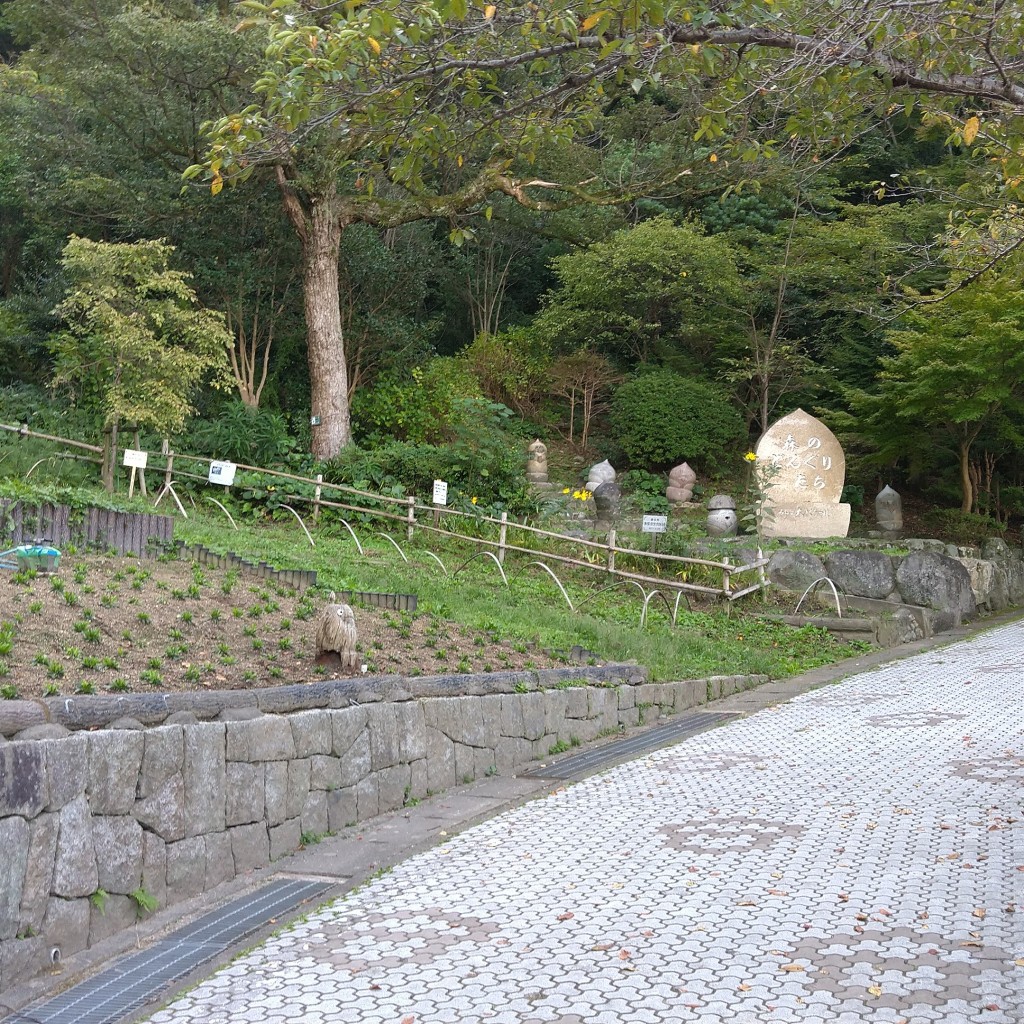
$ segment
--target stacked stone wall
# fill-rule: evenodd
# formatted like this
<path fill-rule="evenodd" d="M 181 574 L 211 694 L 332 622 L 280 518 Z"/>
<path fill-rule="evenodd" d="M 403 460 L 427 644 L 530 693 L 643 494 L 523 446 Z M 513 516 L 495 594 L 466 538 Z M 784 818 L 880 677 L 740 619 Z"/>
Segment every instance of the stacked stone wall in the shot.
<path fill-rule="evenodd" d="M 68 956 L 134 924 L 151 898 L 160 908 L 191 898 L 239 875 L 264 868 L 309 840 L 493 773 L 507 775 L 566 746 L 585 743 L 763 682 L 766 678 L 734 676 L 650 684 L 643 669 L 627 666 L 591 670 L 591 680 L 557 671 L 530 675 L 534 690 L 512 680 L 465 679 L 465 689 L 501 688 L 508 691 L 428 697 L 392 685 L 389 700 L 362 685 L 368 702 L 271 714 L 250 706 L 219 708 L 216 720 L 171 722 L 144 729 L 139 721 L 120 721 L 124 727 L 73 731 L 55 724 L 30 725 L 0 748 L 0 992 L 47 968 L 55 949 Z M 407 680 L 422 692 L 451 690 L 452 680 Z M 219 705 L 197 694 L 197 707 L 207 712 Z M 86 723 L 96 720 L 86 707 L 77 713 Z"/>

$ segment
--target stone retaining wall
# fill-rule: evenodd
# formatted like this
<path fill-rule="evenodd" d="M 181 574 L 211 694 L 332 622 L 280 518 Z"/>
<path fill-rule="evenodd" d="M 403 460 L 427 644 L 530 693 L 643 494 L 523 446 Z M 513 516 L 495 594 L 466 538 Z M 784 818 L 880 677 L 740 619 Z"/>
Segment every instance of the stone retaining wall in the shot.
<path fill-rule="evenodd" d="M 911 606 L 922 611 L 928 627 L 922 636 L 952 628 L 982 612 L 996 612 L 1024 603 L 1024 557 L 1020 549 L 1013 549 L 1000 539 L 991 539 L 981 549 L 961 548 L 930 540 L 908 540 L 903 543 L 910 549 L 906 555 L 858 547 L 832 551 L 820 557 L 809 551 L 787 546 L 771 554 L 767 575 L 777 588 L 798 594 L 815 581 L 827 576 L 842 594 L 866 601 Z M 910 631 L 920 616 L 906 618 Z M 901 639 L 914 639 L 913 631 Z M 822 599 L 827 599 L 829 591 L 822 591 Z"/>
<path fill-rule="evenodd" d="M 188 898 L 295 851 L 306 837 L 327 833 L 489 774 L 508 774 L 562 746 L 585 743 L 766 681 L 764 677 L 723 677 L 654 685 L 636 665 L 575 670 L 503 675 L 500 679 L 461 677 L 462 689 L 500 688 L 507 692 L 454 693 L 450 678 L 391 681 L 387 700 L 364 679 L 356 682 L 369 702 L 268 714 L 255 705 L 267 691 L 249 691 L 250 707 L 222 707 L 213 721 L 198 721 L 195 711 L 179 712 L 179 720 L 144 729 L 137 719 L 122 720 L 122 727 L 28 739 L 36 725 L 0 748 L 0 992 L 31 977 L 49 965 L 52 949 L 67 956 L 133 924 L 147 896 L 162 907 Z M 319 691 L 303 688 L 311 700 L 348 702 L 326 685 Z M 100 719 L 81 702 L 83 721 Z M 196 702 L 197 709 L 209 714 L 213 705 Z M 51 722 L 44 730 L 67 731 Z"/>

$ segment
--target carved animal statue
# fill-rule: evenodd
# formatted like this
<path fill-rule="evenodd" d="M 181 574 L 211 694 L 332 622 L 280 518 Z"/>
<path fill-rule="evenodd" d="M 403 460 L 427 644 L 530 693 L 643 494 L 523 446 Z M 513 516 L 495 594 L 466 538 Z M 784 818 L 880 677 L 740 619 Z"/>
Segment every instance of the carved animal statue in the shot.
<path fill-rule="evenodd" d="M 336 603 L 336 596 L 333 590 L 330 594 L 330 602 L 321 610 L 316 626 L 315 636 L 316 648 L 316 659 L 318 664 L 334 664 L 343 669 L 353 669 L 357 662 L 357 632 L 354 614 L 350 606 L 343 603 Z"/>

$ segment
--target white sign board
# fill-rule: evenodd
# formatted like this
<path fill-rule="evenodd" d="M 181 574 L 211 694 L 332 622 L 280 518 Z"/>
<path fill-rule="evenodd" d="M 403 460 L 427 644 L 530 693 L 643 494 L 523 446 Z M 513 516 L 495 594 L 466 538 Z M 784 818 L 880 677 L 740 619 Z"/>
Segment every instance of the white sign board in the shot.
<path fill-rule="evenodd" d="M 226 487 L 231 486 L 234 481 L 236 466 L 234 463 L 225 461 L 213 461 L 210 466 L 208 480 L 210 483 L 222 485 Z"/>
<path fill-rule="evenodd" d="M 666 533 L 668 517 L 665 515 L 644 515 L 642 521 L 642 532 L 647 533 Z"/>
<path fill-rule="evenodd" d="M 439 480 L 435 480 L 433 484 L 433 504 L 447 506 L 447 501 L 448 485 L 446 481 Z"/>
<path fill-rule="evenodd" d="M 148 455 L 147 451 L 129 449 L 125 449 L 123 455 L 123 465 L 126 467 L 131 467 L 144 470 L 147 467 Z"/>

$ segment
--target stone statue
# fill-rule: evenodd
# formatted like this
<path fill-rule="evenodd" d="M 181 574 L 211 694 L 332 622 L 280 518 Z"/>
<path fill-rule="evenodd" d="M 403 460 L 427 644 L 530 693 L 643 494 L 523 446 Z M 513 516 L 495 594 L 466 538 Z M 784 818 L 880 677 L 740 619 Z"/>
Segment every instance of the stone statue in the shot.
<path fill-rule="evenodd" d="M 875 498 L 876 521 L 879 529 L 888 532 L 895 533 L 903 530 L 902 502 L 899 494 L 887 484 Z"/>
<path fill-rule="evenodd" d="M 528 448 L 526 471 L 526 479 L 536 489 L 545 490 L 552 489 L 548 477 L 547 446 L 537 438 Z"/>
<path fill-rule="evenodd" d="M 731 496 L 719 494 L 712 497 L 708 502 L 708 510 L 707 529 L 709 536 L 720 537 L 727 537 L 736 536 L 738 529 L 738 520 L 735 501 Z"/>
<path fill-rule="evenodd" d="M 670 471 L 668 485 L 665 492 L 667 500 L 673 504 L 686 503 L 692 501 L 693 487 L 697 478 L 695 471 L 685 462 Z"/>
<path fill-rule="evenodd" d="M 607 459 L 603 462 L 596 464 L 590 468 L 585 486 L 588 491 L 595 492 L 600 485 L 604 483 L 614 483 L 616 478 L 616 472 Z"/>

